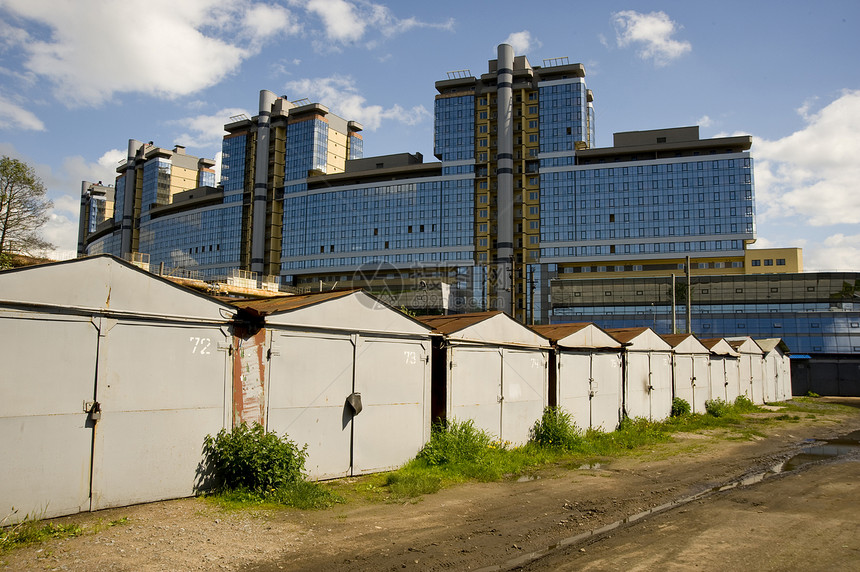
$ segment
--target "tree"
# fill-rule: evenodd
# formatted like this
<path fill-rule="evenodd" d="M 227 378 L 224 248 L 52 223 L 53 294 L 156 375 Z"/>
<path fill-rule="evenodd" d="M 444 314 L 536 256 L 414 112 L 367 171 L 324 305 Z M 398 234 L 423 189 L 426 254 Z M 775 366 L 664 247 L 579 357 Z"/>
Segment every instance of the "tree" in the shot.
<path fill-rule="evenodd" d="M 49 217 L 48 212 L 54 204 L 45 197 L 46 193 L 45 186 L 32 167 L 23 162 L 3 155 L 0 159 L 0 263 L 14 253 L 30 255 L 54 248 L 54 246 L 40 237 L 39 230 L 47 221 Z"/>

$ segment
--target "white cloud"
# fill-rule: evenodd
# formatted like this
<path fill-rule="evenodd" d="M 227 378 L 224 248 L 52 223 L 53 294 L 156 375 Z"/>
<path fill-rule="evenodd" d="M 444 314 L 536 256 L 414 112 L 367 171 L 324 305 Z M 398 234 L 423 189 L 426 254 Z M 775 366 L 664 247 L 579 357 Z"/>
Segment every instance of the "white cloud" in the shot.
<path fill-rule="evenodd" d="M 450 31 L 453 30 L 454 20 L 450 19 L 442 23 L 431 23 L 423 22 L 413 17 L 402 19 L 396 17 L 387 6 L 363 0 L 352 2 L 344 0 L 309 0 L 305 5 L 306 10 L 321 19 L 325 29 L 327 39 L 338 44 L 349 44 L 358 42 L 369 36 L 376 36 L 367 43 L 371 48 L 379 42 L 379 36 L 386 38 L 401 34 L 415 28 L 432 28 Z M 336 45 L 317 42 L 319 49 L 336 49 Z"/>
<path fill-rule="evenodd" d="M 512 33 L 502 42 L 512 46 L 515 54 L 520 55 L 526 54 L 531 50 L 540 48 L 542 44 L 537 39 L 532 37 L 531 33 L 527 30 L 523 30 L 523 31 Z"/>
<path fill-rule="evenodd" d="M 671 37 L 682 27 L 673 22 L 665 12 L 653 12 L 645 14 L 630 10 L 617 12 L 612 15 L 612 21 L 615 27 L 617 45 L 623 48 L 634 44 L 638 46 L 638 56 L 644 60 L 652 60 L 656 66 L 663 66 L 691 51 L 692 47 L 689 42 L 675 40 Z"/>
<path fill-rule="evenodd" d="M 50 213 L 48 221 L 41 229 L 41 234 L 43 238 L 54 245 L 55 249 L 48 255 L 52 258 L 59 260 L 75 258 L 77 250 L 79 207 L 68 216 L 55 207 Z M 79 205 L 80 199 L 75 202 Z M 55 198 L 55 206 L 57 201 Z M 71 200 L 71 197 L 66 197 Z"/>
<path fill-rule="evenodd" d="M 352 78 L 348 76 L 333 76 L 327 78 L 305 79 L 288 83 L 286 87 L 298 96 L 292 99 L 305 97 L 322 102 L 336 113 L 346 119 L 359 121 L 367 131 L 373 131 L 379 128 L 383 120 L 393 120 L 409 125 L 415 125 L 431 118 L 431 114 L 425 107 L 421 105 L 406 109 L 397 104 L 387 109 L 380 105 L 367 105 L 366 98 L 359 94 Z"/>
<path fill-rule="evenodd" d="M 858 268 L 858 261 L 860 261 L 860 235 L 847 236 L 841 233 L 826 237 L 822 243 L 817 243 L 804 249 L 804 271 L 847 271 L 856 272 Z"/>
<path fill-rule="evenodd" d="M 697 120 L 697 125 L 705 128 L 709 127 L 713 125 L 713 121 L 708 115 L 704 115 Z"/>
<path fill-rule="evenodd" d="M 368 21 L 357 13 L 355 6 L 343 0 L 311 0 L 306 4 L 306 9 L 320 17 L 325 27 L 328 38 L 340 42 L 352 42 L 361 39 L 368 25 Z"/>
<path fill-rule="evenodd" d="M 230 117 L 241 114 L 252 115 L 242 108 L 228 108 L 211 115 L 201 115 L 167 122 L 170 124 L 184 127 L 187 131 L 175 137 L 174 143 L 188 147 L 210 147 L 219 145 L 225 132 L 223 126 L 229 122 Z"/>
<path fill-rule="evenodd" d="M 69 156 L 63 160 L 61 177 L 56 183 L 46 178 L 49 187 L 75 185 L 80 185 L 81 181 L 100 182 L 109 185 L 113 185 L 117 174 L 116 169 L 120 161 L 125 160 L 128 152 L 117 149 L 107 151 L 94 163 L 90 163 L 80 156 Z"/>
<path fill-rule="evenodd" d="M 0 97 L 0 129 L 16 129 L 40 131 L 45 131 L 45 124 L 33 113 L 4 98 L 1 94 Z"/>
<path fill-rule="evenodd" d="M 806 104 L 798 110 L 808 123 L 803 129 L 783 138 L 773 141 L 760 138 L 754 139 L 754 155 L 756 159 L 755 180 L 759 219 L 765 221 L 794 216 L 803 217 L 813 226 L 860 223 L 860 195 L 857 184 L 860 179 L 860 115 L 860 91 L 846 91 L 837 99 L 816 113 L 810 114 Z"/>
<path fill-rule="evenodd" d="M 96 105 L 112 98 L 115 93 L 138 92 L 167 97 L 183 96 L 216 84 L 239 67 L 242 61 L 260 50 L 264 41 L 277 35 L 296 33 L 298 29 L 288 11 L 281 6 L 246 0 L 150 0 L 144 9 L 135 9 L 123 0 L 77 0 L 73 2 L 33 2 L 29 0 L 4 0 L 2 9 L 19 21 L 26 21 L 26 27 L 16 28 L 7 25 L 6 42 L 14 44 L 27 55 L 22 65 L 30 72 L 46 78 L 55 85 L 55 96 L 70 105 Z"/>

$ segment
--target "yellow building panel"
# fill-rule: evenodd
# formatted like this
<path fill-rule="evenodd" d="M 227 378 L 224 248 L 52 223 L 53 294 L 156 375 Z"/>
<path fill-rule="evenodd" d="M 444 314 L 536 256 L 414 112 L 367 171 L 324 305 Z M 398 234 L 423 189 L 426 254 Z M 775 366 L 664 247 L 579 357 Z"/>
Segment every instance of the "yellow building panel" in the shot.
<path fill-rule="evenodd" d="M 197 179 L 198 171 L 195 169 L 182 168 L 174 165 L 171 169 L 169 195 L 169 199 L 172 203 L 173 196 L 178 193 L 197 188 Z"/>
<path fill-rule="evenodd" d="M 746 249 L 744 258 L 746 273 L 751 274 L 776 273 L 798 273 L 803 272 L 802 255 L 802 249 L 798 248 L 776 248 L 774 249 Z"/>

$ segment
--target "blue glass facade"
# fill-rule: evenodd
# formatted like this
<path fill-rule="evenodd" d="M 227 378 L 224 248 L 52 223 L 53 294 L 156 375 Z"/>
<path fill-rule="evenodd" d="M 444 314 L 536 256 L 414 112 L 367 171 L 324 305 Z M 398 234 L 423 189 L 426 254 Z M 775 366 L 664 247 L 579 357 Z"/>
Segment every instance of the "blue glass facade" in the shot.
<path fill-rule="evenodd" d="M 119 231 L 111 234 L 104 236 L 89 243 L 87 251 L 89 255 L 106 254 L 118 255 L 121 247 L 121 239 Z"/>
<path fill-rule="evenodd" d="M 328 123 L 320 119 L 310 119 L 288 125 L 285 157 L 286 171 L 285 178 L 288 182 L 306 178 L 310 170 L 317 170 L 325 173 L 327 164 L 328 140 Z"/>
<path fill-rule="evenodd" d="M 564 164 L 556 158 L 543 159 L 541 173 L 541 261 L 546 262 L 561 262 L 573 257 L 583 260 L 606 260 L 610 265 L 612 259 L 675 257 L 693 253 L 697 255 L 743 256 L 744 241 L 755 238 L 752 162 L 747 153 L 736 153 L 713 158 L 684 157 L 675 159 L 580 166 Z"/>
<path fill-rule="evenodd" d="M 140 224 L 139 251 L 150 254 L 150 265 L 156 267 L 163 262 L 166 268 L 180 268 L 199 271 L 204 278 L 229 276 L 234 268 L 240 268 L 241 242 L 241 228 L 242 204 L 225 204 L 160 217 Z"/>
<path fill-rule="evenodd" d="M 216 183 L 215 174 L 214 172 L 205 171 L 201 170 L 198 174 L 198 186 L 207 186 L 214 187 Z"/>
<path fill-rule="evenodd" d="M 168 204 L 169 200 L 171 165 L 171 160 L 159 157 L 148 160 L 143 167 L 143 172 L 141 196 L 141 220 L 148 220 L 148 213 L 152 206 Z"/>
<path fill-rule="evenodd" d="M 348 159 L 356 159 L 363 158 L 363 139 L 359 136 L 357 134 L 351 133 L 348 140 L 349 142 L 349 148 L 348 150 L 349 154 Z"/>
<path fill-rule="evenodd" d="M 468 160 L 475 160 L 475 99 L 473 95 L 461 96 L 435 99 L 434 110 L 434 154 L 444 162 Z"/>
<path fill-rule="evenodd" d="M 222 155 L 221 184 L 224 188 L 225 196 L 238 191 L 240 192 L 244 190 L 245 183 L 244 179 L 245 175 L 247 137 L 246 133 L 241 135 L 227 136 L 222 140 Z"/>
<path fill-rule="evenodd" d="M 114 217 L 114 221 L 118 224 L 121 224 L 122 220 L 125 199 L 126 175 L 124 174 L 117 177 L 115 187 Z"/>
<path fill-rule="evenodd" d="M 284 211 L 282 273 L 290 279 L 294 273 L 316 269 L 320 271 L 352 269 L 366 263 L 383 262 L 402 268 L 448 264 L 453 261 L 471 261 L 474 255 L 472 247 L 472 209 L 468 202 L 473 194 L 471 174 L 447 179 L 403 179 L 391 184 L 368 184 L 308 191 L 305 185 L 292 185 L 285 190 Z"/>
<path fill-rule="evenodd" d="M 591 142 L 589 131 L 586 88 L 583 78 L 573 78 L 541 82 L 539 89 L 539 107 L 540 153 L 547 153 L 565 151 L 573 151 L 577 142 Z"/>

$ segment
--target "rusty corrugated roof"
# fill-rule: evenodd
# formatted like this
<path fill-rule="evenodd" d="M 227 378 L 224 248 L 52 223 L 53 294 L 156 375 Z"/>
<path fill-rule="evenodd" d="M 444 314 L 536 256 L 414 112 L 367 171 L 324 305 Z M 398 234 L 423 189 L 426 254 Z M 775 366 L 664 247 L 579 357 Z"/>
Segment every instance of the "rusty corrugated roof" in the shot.
<path fill-rule="evenodd" d="M 606 329 L 605 331 L 620 342 L 624 343 L 628 343 L 649 329 L 646 327 L 639 327 L 637 328 L 620 328 Z"/>
<path fill-rule="evenodd" d="M 572 334 L 578 332 L 592 324 L 591 322 L 577 322 L 575 323 L 568 323 L 539 325 L 531 326 L 532 329 L 541 335 L 555 342 Z"/>
<path fill-rule="evenodd" d="M 434 332 L 442 334 L 450 334 L 461 330 L 488 319 L 502 313 L 501 311 L 493 311 L 489 312 L 484 312 L 436 316 L 438 315 L 418 316 L 417 320 L 434 329 Z"/>
<path fill-rule="evenodd" d="M 674 348 L 684 341 L 689 337 L 693 336 L 693 334 L 670 334 L 660 335 L 660 337 Z"/>
<path fill-rule="evenodd" d="M 240 309 L 256 315 L 263 316 L 290 311 L 306 307 L 329 300 L 341 298 L 359 291 L 361 289 L 344 289 L 325 292 L 282 296 L 264 299 L 251 299 L 229 300 L 228 303 Z"/>

